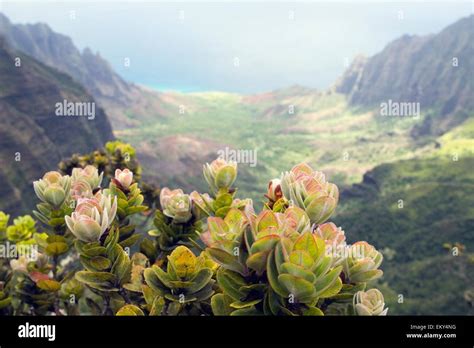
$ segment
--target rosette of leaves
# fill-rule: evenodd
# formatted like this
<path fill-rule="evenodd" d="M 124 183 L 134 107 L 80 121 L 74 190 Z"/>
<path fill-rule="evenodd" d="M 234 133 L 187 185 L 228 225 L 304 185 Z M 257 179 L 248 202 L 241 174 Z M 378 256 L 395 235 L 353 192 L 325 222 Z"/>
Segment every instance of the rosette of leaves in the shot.
<path fill-rule="evenodd" d="M 366 242 L 361 241 L 353 244 L 349 249 L 348 254 L 343 263 L 346 282 L 354 284 L 365 283 L 380 278 L 383 274 L 382 270 L 378 269 L 383 260 L 383 255 L 372 246 Z"/>
<path fill-rule="evenodd" d="M 40 255 L 35 261 L 25 262 L 24 268 L 20 268 L 13 273 L 12 284 L 13 288 L 12 293 L 14 294 L 12 303 L 16 311 L 20 313 L 45 315 L 51 312 L 60 313 L 59 303 L 57 301 L 57 293 L 60 288 L 61 284 L 57 281 L 49 276 L 52 267 L 48 262 L 47 256 Z"/>
<path fill-rule="evenodd" d="M 293 167 L 290 172 L 283 173 L 281 177 L 281 189 L 284 197 L 289 200 L 295 205 L 305 210 L 311 221 L 311 223 L 318 224 L 325 222 L 333 213 L 337 205 L 339 197 L 339 191 L 336 185 L 327 181 L 324 174 L 318 171 L 314 171 L 311 167 L 304 163 L 302 163 Z"/>
<path fill-rule="evenodd" d="M 136 225 L 132 224 L 130 219 L 132 215 L 141 213 L 147 210 L 147 206 L 143 205 L 144 198 L 137 183 L 134 183 L 127 187 L 123 185 L 117 179 L 112 179 L 108 190 L 110 194 L 117 196 L 117 219 L 119 223 L 119 242 L 122 247 L 131 247 L 140 239 L 140 235 L 135 234 Z"/>
<path fill-rule="evenodd" d="M 118 297 L 113 294 L 118 293 L 126 300 L 127 296 L 122 286 L 130 281 L 132 265 L 130 258 L 119 243 L 119 233 L 116 228 L 112 228 L 103 242 L 100 241 L 87 243 L 76 239 L 75 246 L 80 256 L 80 260 L 85 269 L 76 273 L 75 278 L 79 281 L 87 286 L 90 290 L 108 300 L 112 297 Z M 108 307 L 103 310 L 108 311 Z"/>
<path fill-rule="evenodd" d="M 214 314 L 251 315 L 261 314 L 272 315 L 286 314 L 291 315 L 319 315 L 323 314 L 318 305 L 318 301 L 334 296 L 342 289 L 342 282 L 339 276 L 342 270 L 342 266 L 332 267 L 332 258 L 325 255 L 325 241 L 313 234 L 309 225 L 309 218 L 301 208 L 293 207 L 282 213 L 277 213 L 267 210 L 254 217 L 246 217 L 240 210 L 230 210 L 225 219 L 208 218 L 208 232 L 203 236 L 208 246 L 207 252 L 222 267 L 217 274 L 217 281 L 223 292 L 212 299 Z"/>
<path fill-rule="evenodd" d="M 33 218 L 29 215 L 26 215 L 15 218 L 13 221 L 13 224 L 7 227 L 6 228 L 6 237 L 10 242 L 17 243 L 31 243 L 33 237 L 36 232 L 35 222 Z"/>
<path fill-rule="evenodd" d="M 274 304 L 285 314 L 323 314 L 318 305 L 318 301 L 333 297 L 342 290 L 342 281 L 340 277 L 342 266 L 332 267 L 332 258 L 325 255 L 325 241 L 309 231 L 302 234 L 294 241 L 288 238 L 282 238 L 268 257 L 266 270 L 269 283 L 275 293 L 280 296 L 279 301 Z"/>
<path fill-rule="evenodd" d="M 147 239 L 144 240 L 141 245 L 141 251 L 150 258 L 153 263 L 156 259 L 160 259 L 166 262 L 165 256 L 167 255 L 179 245 L 185 245 L 192 248 L 195 244 L 193 242 L 198 236 L 196 232 L 202 231 L 202 224 L 200 215 L 193 209 L 194 203 L 190 195 L 186 194 L 181 189 L 171 190 L 167 188 L 163 188 L 160 193 L 160 201 L 161 209 L 156 211 L 153 223 L 156 228 L 148 232 L 150 236 L 156 238 L 153 242 Z"/>
<path fill-rule="evenodd" d="M 212 278 L 214 265 L 213 262 L 202 255 L 196 257 L 186 246 L 179 246 L 169 255 L 167 265 L 165 270 L 158 266 L 154 265 L 144 271 L 144 276 L 146 284 L 155 294 L 155 299 L 159 296 L 163 298 L 165 302 L 162 310 L 165 315 L 177 315 L 182 314 L 197 315 L 205 313 L 209 311 L 209 304 L 206 303 L 214 293 L 213 286 L 215 282 Z M 154 297 L 145 293 L 145 297 Z"/>
<path fill-rule="evenodd" d="M 357 292 L 354 296 L 353 303 L 353 308 L 356 315 L 363 316 L 384 316 L 388 313 L 388 308 L 385 308 L 385 303 L 383 294 L 379 290 L 374 288 L 367 291 L 361 291 Z"/>
<path fill-rule="evenodd" d="M 71 178 L 67 175 L 62 175 L 58 172 L 49 172 L 44 175 L 42 179 L 35 181 L 33 186 L 36 194 L 41 201 L 42 202 L 36 205 L 37 210 L 33 211 L 33 213 L 38 220 L 47 226 L 56 234 L 63 235 L 66 231 L 64 218 L 74 210 L 74 202 L 70 200 Z"/>

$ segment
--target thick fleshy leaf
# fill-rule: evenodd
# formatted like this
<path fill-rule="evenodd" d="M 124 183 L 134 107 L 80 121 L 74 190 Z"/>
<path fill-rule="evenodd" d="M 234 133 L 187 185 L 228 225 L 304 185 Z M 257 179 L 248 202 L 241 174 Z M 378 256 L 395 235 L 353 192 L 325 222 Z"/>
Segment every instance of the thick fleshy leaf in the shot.
<path fill-rule="evenodd" d="M 53 292 L 57 291 L 61 288 L 61 284 L 58 282 L 54 280 L 39 280 L 36 285 L 41 289 L 49 292 Z"/>
<path fill-rule="evenodd" d="M 278 278 L 279 282 L 286 288 L 290 295 L 293 295 L 296 299 L 300 300 L 312 296 L 314 293 L 314 288 L 313 284 L 302 278 L 298 277 L 288 274 L 281 274 Z"/>
<path fill-rule="evenodd" d="M 75 274 L 76 279 L 92 288 L 103 291 L 118 291 L 118 288 L 116 287 L 117 279 L 115 275 L 111 273 L 105 272 L 98 272 L 80 271 Z"/>
<path fill-rule="evenodd" d="M 342 268 L 340 265 L 332 270 L 324 276 L 318 279 L 315 284 L 315 289 L 316 293 L 318 296 L 323 293 L 331 287 L 338 278 L 341 272 Z"/>
<path fill-rule="evenodd" d="M 63 254 L 68 251 L 69 248 L 67 244 L 63 242 L 53 242 L 48 244 L 45 250 L 46 254 L 50 255 L 51 256 L 57 256 Z"/>
<path fill-rule="evenodd" d="M 338 277 L 336 281 L 328 288 L 323 292 L 324 293 L 319 294 L 319 298 L 331 298 L 335 296 L 341 291 L 342 287 L 342 281 L 340 277 Z"/>
<path fill-rule="evenodd" d="M 230 165 L 226 165 L 228 166 L 221 167 L 218 172 L 215 178 L 215 184 L 218 189 L 224 188 L 228 188 L 232 185 L 235 180 L 237 175 L 237 171 L 235 167 Z"/>
<path fill-rule="evenodd" d="M 231 315 L 232 316 L 255 316 L 264 315 L 254 307 L 249 307 L 247 308 L 239 309 L 232 312 Z"/>
<path fill-rule="evenodd" d="M 256 300 L 246 301 L 236 301 L 231 303 L 230 305 L 232 308 L 239 309 L 251 307 L 261 302 L 263 300 L 261 299 L 254 299 Z"/>
<path fill-rule="evenodd" d="M 144 314 L 142 310 L 138 307 L 134 305 L 130 305 L 130 304 L 124 306 L 117 311 L 116 316 L 144 316 Z"/>
<path fill-rule="evenodd" d="M 278 235 L 272 234 L 274 235 L 268 235 L 259 239 L 255 241 L 251 247 L 250 253 L 253 254 L 257 253 L 261 251 L 269 251 L 273 249 L 275 245 L 279 242 L 280 238 Z"/>
<path fill-rule="evenodd" d="M 290 262 L 291 262 L 304 268 L 309 269 L 313 266 L 314 262 L 313 258 L 311 256 L 308 252 L 301 250 L 296 250 L 292 252 L 291 253 L 289 257 Z"/>
<path fill-rule="evenodd" d="M 234 256 L 220 249 L 216 248 L 207 248 L 206 250 L 213 260 L 224 268 L 235 271 L 243 275 L 247 274 L 246 273 L 245 266 L 238 262 L 238 261 Z"/>
<path fill-rule="evenodd" d="M 206 286 L 212 278 L 213 274 L 212 270 L 208 268 L 205 268 L 200 270 L 197 274 L 191 281 L 192 285 L 187 289 L 190 293 L 194 293 L 200 290 Z"/>
<path fill-rule="evenodd" d="M 217 273 L 217 280 L 220 287 L 221 287 L 225 294 L 231 297 L 235 300 L 242 300 L 244 294 L 239 290 L 242 286 L 246 285 L 244 278 L 237 273 L 227 270 L 223 269 L 219 269 Z"/>
<path fill-rule="evenodd" d="M 319 308 L 315 307 L 309 307 L 309 308 L 303 311 L 303 315 L 306 316 L 323 316 L 324 314 Z"/>
<path fill-rule="evenodd" d="M 359 273 L 358 273 L 354 275 L 351 274 L 350 278 L 351 282 L 358 283 L 366 282 L 379 278 L 383 275 L 383 271 L 381 270 L 373 270 L 365 272 Z"/>
<path fill-rule="evenodd" d="M 246 263 L 248 267 L 256 271 L 259 275 L 263 273 L 265 271 L 267 262 L 267 258 L 269 254 L 272 251 L 261 251 L 256 253 L 255 253 L 248 257 Z"/>
<path fill-rule="evenodd" d="M 234 300 L 230 297 L 223 294 L 215 294 L 211 299 L 211 305 L 213 313 L 216 316 L 226 316 L 230 315 L 233 310 L 230 306 L 230 305 Z"/>
<path fill-rule="evenodd" d="M 281 272 L 284 273 L 288 273 L 293 275 L 297 277 L 300 277 L 306 280 L 311 283 L 314 283 L 315 279 L 316 279 L 313 273 L 302 267 L 293 263 L 287 262 L 281 265 Z"/>
<path fill-rule="evenodd" d="M 270 210 L 263 210 L 257 217 L 256 222 L 256 226 L 258 231 L 261 231 L 269 227 L 278 226 L 278 220 L 275 214 Z"/>
<path fill-rule="evenodd" d="M 279 274 L 276 266 L 274 253 L 270 253 L 270 254 L 267 261 L 267 277 L 271 287 L 277 294 L 283 297 L 287 297 L 288 296 L 288 292 L 280 283 L 278 279 Z"/>
<path fill-rule="evenodd" d="M 324 251 L 324 243 L 321 251 L 320 248 L 319 248 L 314 235 L 310 232 L 306 232 L 301 235 L 295 242 L 293 248 L 293 250 L 300 250 L 305 251 L 310 254 L 310 255 L 315 261 L 320 254 L 320 253 Z"/>

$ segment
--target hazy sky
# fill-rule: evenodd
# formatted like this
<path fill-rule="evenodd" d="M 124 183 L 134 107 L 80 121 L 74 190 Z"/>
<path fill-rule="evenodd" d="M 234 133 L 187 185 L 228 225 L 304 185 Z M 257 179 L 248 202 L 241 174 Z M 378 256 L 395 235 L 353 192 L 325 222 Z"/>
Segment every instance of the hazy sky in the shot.
<path fill-rule="evenodd" d="M 78 47 L 100 52 L 125 79 L 133 82 L 165 89 L 190 90 L 219 90 L 249 93 L 270 90 L 296 84 L 325 89 L 343 72 L 346 63 L 359 53 L 370 55 L 377 53 L 390 41 L 404 34 L 425 34 L 438 32 L 448 25 L 472 12 L 471 2 L 450 1 L 446 2 L 366 2 L 360 1 L 332 2 L 202 2 L 192 1 L 175 3 L 167 2 L 137 1 L 112 3 L 108 1 L 38 1 L 0 0 L 0 10 L 14 22 L 28 23 L 45 22 L 56 31 L 70 36 Z M 125 57 L 130 59 L 130 67 L 124 67 Z"/>

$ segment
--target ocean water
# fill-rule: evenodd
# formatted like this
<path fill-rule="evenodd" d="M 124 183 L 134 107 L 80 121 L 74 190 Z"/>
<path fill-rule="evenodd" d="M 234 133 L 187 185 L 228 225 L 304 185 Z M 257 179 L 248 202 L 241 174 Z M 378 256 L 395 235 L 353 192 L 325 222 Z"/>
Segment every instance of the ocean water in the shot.
<path fill-rule="evenodd" d="M 157 91 L 164 92 L 174 92 L 187 93 L 200 92 L 204 92 L 209 90 L 210 89 L 196 86 L 178 86 L 168 85 L 154 84 L 142 83 L 138 82 L 137 84 L 139 84 L 146 87 Z"/>

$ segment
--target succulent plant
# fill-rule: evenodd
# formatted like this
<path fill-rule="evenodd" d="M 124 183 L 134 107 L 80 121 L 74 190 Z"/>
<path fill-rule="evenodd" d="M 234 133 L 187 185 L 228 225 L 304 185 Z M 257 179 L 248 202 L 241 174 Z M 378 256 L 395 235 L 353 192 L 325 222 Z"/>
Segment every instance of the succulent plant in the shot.
<path fill-rule="evenodd" d="M 164 214 L 169 217 L 172 218 L 175 223 L 185 223 L 189 221 L 192 217 L 192 206 L 191 199 L 189 195 L 183 193 L 182 189 L 171 190 L 166 187 L 161 190 L 160 195 L 160 203 Z"/>
<path fill-rule="evenodd" d="M 357 315 L 364 316 L 384 316 L 388 313 L 388 308 L 385 308 L 385 304 L 383 294 L 379 290 L 374 288 L 367 291 L 361 291 L 357 292 L 354 296 L 353 302 L 354 310 Z"/>
<path fill-rule="evenodd" d="M 118 292 L 122 286 L 130 281 L 131 277 L 132 264 L 128 255 L 118 243 L 119 233 L 117 229 L 112 229 L 108 234 L 104 241 L 85 242 L 80 240 L 75 241 L 75 245 L 80 257 L 81 262 L 86 270 L 75 273 L 75 279 L 86 285 L 91 289 L 109 298 L 111 292 Z"/>
<path fill-rule="evenodd" d="M 339 192 L 336 185 L 326 181 L 325 176 L 322 172 L 314 171 L 311 167 L 306 164 L 299 164 L 290 171 L 283 174 L 281 178 L 281 188 L 285 197 L 295 205 L 305 210 L 312 223 L 316 224 L 320 224 L 326 221 L 332 214 L 336 207 L 338 202 Z"/>
<path fill-rule="evenodd" d="M 319 225 L 315 230 L 315 234 L 324 240 L 326 245 L 326 250 L 327 254 L 330 254 L 333 260 L 333 265 L 338 265 L 342 263 L 346 256 L 347 247 L 345 234 L 341 227 L 337 227 L 333 222 L 330 222 Z"/>
<path fill-rule="evenodd" d="M 235 180 L 237 176 L 237 164 L 234 162 L 229 162 L 221 158 L 219 158 L 208 164 L 203 167 L 203 173 L 205 178 L 213 193 L 216 194 L 221 190 L 228 191 L 231 187 Z"/>
<path fill-rule="evenodd" d="M 273 290 L 279 295 L 283 297 L 299 303 L 303 303 L 311 307 L 316 305 L 317 300 L 331 297 L 339 293 L 342 287 L 342 282 L 340 278 L 342 266 L 332 267 L 332 261 L 330 256 L 326 256 L 324 241 L 311 232 L 307 231 L 300 235 L 297 239 L 293 241 L 288 238 L 282 239 L 275 248 L 274 252 L 269 255 L 267 266 L 267 274 L 269 282 Z"/>
<path fill-rule="evenodd" d="M 116 168 L 114 179 L 116 184 L 125 190 L 128 190 L 133 181 L 133 172 L 132 172 L 127 168 L 123 169 L 125 170 L 117 169 Z"/>
<path fill-rule="evenodd" d="M 30 240 L 33 236 L 36 231 L 35 225 L 35 221 L 33 219 L 30 215 L 27 215 L 16 218 L 13 222 L 13 225 L 6 227 L 6 236 L 8 240 L 16 243 L 23 242 Z"/>
<path fill-rule="evenodd" d="M 240 210 L 234 208 L 229 210 L 224 219 L 217 217 L 209 217 L 207 221 L 208 230 L 201 234 L 201 238 L 208 247 L 207 251 L 213 259 L 224 267 L 244 275 L 248 272 L 245 260 L 248 255 L 248 251 L 241 252 L 244 241 L 244 233 L 250 222 L 246 215 Z"/>
<path fill-rule="evenodd" d="M 59 172 L 54 171 L 48 172 L 43 176 L 43 178 L 33 183 L 34 189 L 36 194 L 40 200 L 51 205 L 54 208 L 59 208 L 68 198 L 70 194 L 71 181 L 71 177 L 67 176 L 62 176 Z"/>
<path fill-rule="evenodd" d="M 154 265 L 144 271 L 144 277 L 147 285 L 153 290 L 168 301 L 173 302 L 172 307 L 176 309 L 176 315 L 185 307 L 195 302 L 201 302 L 210 298 L 214 292 L 213 288 L 214 280 L 212 279 L 213 273 L 213 263 L 203 255 L 196 257 L 186 246 L 178 246 L 168 257 L 167 268 L 164 270 L 158 266 Z"/>
<path fill-rule="evenodd" d="M 80 181 L 87 183 L 90 187 L 92 189 L 99 187 L 102 181 L 103 177 L 103 172 L 99 176 L 98 169 L 94 166 L 88 165 L 83 168 L 78 167 L 73 169 L 71 177 L 73 183 Z"/>
<path fill-rule="evenodd" d="M 348 280 L 348 282 L 355 283 L 361 283 L 370 281 L 378 278 L 383 275 L 383 271 L 378 269 L 383 260 L 382 254 L 376 250 L 373 246 L 364 241 L 353 243 L 348 251 L 348 254 L 343 263 L 344 273 Z"/>
<path fill-rule="evenodd" d="M 83 198 L 79 199 L 75 210 L 71 216 L 66 216 L 65 220 L 68 227 L 72 234 L 82 241 L 87 242 L 91 242 L 98 241 L 104 232 L 107 230 L 114 220 L 117 209 L 117 198 L 110 195 L 106 195 L 98 192 L 94 198 Z"/>
<path fill-rule="evenodd" d="M 366 241 L 347 246 L 344 230 L 328 220 L 337 205 L 338 191 L 336 186 L 326 181 L 324 175 L 301 163 L 268 184 L 263 210 L 256 215 L 252 200 L 238 198 L 233 186 L 237 173 L 237 164 L 220 159 L 204 166 L 204 176 L 210 187 L 210 194 L 193 191 L 189 196 L 180 189 L 163 188 L 159 194 L 161 208 L 157 203 L 158 189 L 149 187 L 140 180 L 140 169 L 134 149 L 128 144 L 110 141 L 105 148 L 86 155 L 76 155 L 60 164 L 61 170 L 71 176 L 50 171 L 33 184 L 40 201 L 34 214 L 45 229 L 40 234 L 35 230 L 36 221 L 29 216 L 18 217 L 8 226 L 9 216 L 0 211 L 0 239 L 40 250 L 36 260 L 22 254 L 10 263 L 0 259 L 0 313 L 73 315 L 83 313 L 101 315 L 332 315 L 385 315 L 387 311 L 382 294 L 376 289 L 365 291 L 367 283 L 381 276 L 382 254 Z M 140 237 L 135 220 L 146 223 L 145 219 L 133 219 L 135 214 L 154 217 L 153 223 L 156 228 L 147 233 L 155 239 L 144 238 L 140 245 L 140 253 L 128 254 Z M 77 267 L 76 259 L 69 251 L 74 243 L 83 269 Z M 100 188 L 104 175 L 110 186 Z M 70 301 L 71 296 L 80 298 L 81 302 Z"/>

